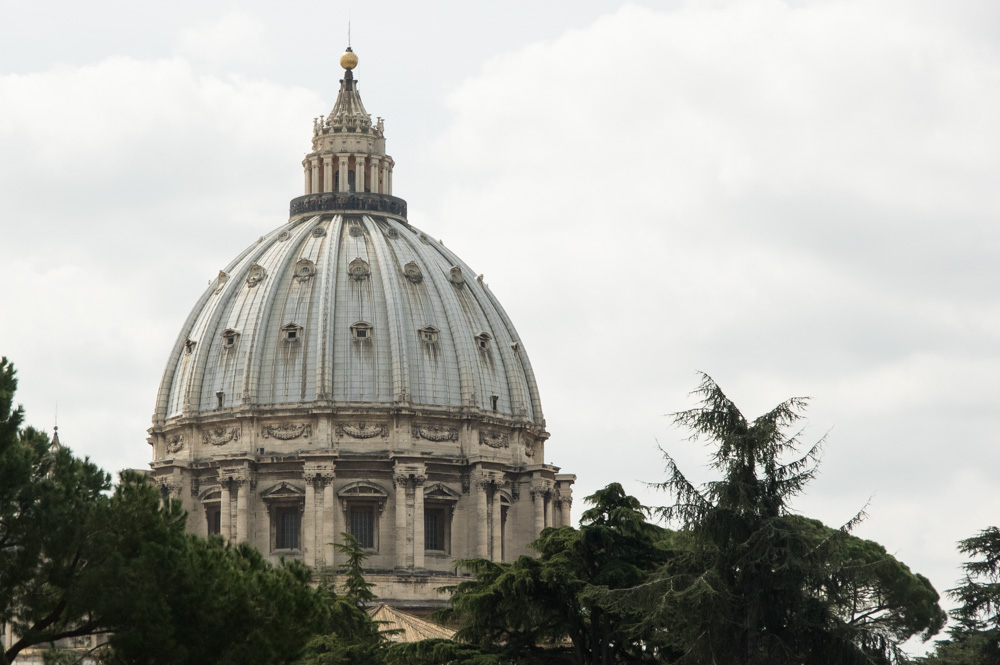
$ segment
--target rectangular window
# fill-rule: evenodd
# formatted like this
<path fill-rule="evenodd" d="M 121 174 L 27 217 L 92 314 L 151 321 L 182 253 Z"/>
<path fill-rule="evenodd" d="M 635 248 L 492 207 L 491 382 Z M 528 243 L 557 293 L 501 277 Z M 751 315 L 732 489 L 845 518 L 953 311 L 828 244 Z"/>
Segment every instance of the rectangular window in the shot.
<path fill-rule="evenodd" d="M 212 505 L 206 507 L 207 532 L 209 535 L 216 534 L 221 534 L 221 511 L 219 505 Z"/>
<path fill-rule="evenodd" d="M 350 509 L 349 520 L 350 533 L 358 540 L 362 547 L 370 549 L 375 549 L 375 510 L 374 506 L 353 506 Z"/>
<path fill-rule="evenodd" d="M 299 545 L 301 525 L 301 515 L 298 507 L 279 507 L 275 509 L 276 526 L 275 535 L 275 549 L 298 549 Z"/>
<path fill-rule="evenodd" d="M 447 551 L 445 528 L 446 526 L 446 517 L 444 508 L 426 508 L 424 515 L 424 545 L 426 550 Z"/>

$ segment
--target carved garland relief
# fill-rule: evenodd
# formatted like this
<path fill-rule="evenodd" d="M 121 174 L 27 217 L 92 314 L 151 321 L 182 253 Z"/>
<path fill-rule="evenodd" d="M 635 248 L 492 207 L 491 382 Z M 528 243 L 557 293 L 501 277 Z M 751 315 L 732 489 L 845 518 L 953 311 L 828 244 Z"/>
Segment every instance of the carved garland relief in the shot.
<path fill-rule="evenodd" d="M 448 441 L 457 441 L 459 437 L 459 433 L 458 428 L 435 425 L 429 426 L 418 426 L 416 425 L 412 427 L 412 433 L 415 438 L 437 442 Z"/>
<path fill-rule="evenodd" d="M 166 446 L 167 453 L 175 453 L 180 451 L 183 447 L 184 443 L 182 434 L 177 434 L 167 439 Z"/>
<path fill-rule="evenodd" d="M 479 433 L 480 444 L 493 448 L 509 448 L 509 438 L 506 433 L 494 431 L 485 431 L 481 430 Z"/>
<path fill-rule="evenodd" d="M 202 436 L 204 444 L 217 445 L 223 445 L 232 441 L 237 441 L 239 438 L 239 429 L 233 428 L 218 427 L 203 431 Z"/>
<path fill-rule="evenodd" d="M 261 435 L 265 438 L 274 438 L 280 440 L 289 440 L 301 437 L 299 436 L 308 438 L 311 434 L 311 424 L 307 423 L 301 424 L 284 423 L 276 425 L 266 425 L 261 428 Z"/>
<path fill-rule="evenodd" d="M 384 438 L 388 438 L 389 430 L 386 424 L 381 424 L 372 425 L 362 422 L 356 426 L 352 424 L 337 424 L 336 433 L 340 436 L 346 435 L 352 438 L 361 439 L 368 439 L 380 436 Z"/>

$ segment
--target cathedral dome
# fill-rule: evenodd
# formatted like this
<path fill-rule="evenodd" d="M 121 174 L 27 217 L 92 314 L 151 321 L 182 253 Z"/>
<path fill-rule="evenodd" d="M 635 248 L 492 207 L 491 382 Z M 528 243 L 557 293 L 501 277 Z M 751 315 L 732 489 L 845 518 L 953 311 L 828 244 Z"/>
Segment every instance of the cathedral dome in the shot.
<path fill-rule="evenodd" d="M 534 377 L 521 340 L 502 307 L 482 279 L 445 246 L 407 223 L 404 216 L 375 210 L 332 210 L 300 213 L 247 248 L 221 271 L 193 309 L 172 351 L 163 380 L 156 411 L 156 420 L 212 414 L 235 409 L 263 410 L 325 405 L 422 408 L 432 411 L 458 409 L 542 425 L 542 413 Z M 340 205 L 406 209 L 396 197 L 346 195 Z M 292 202 L 293 211 L 317 198 L 306 196 Z M 335 200 L 320 207 L 336 207 Z"/>
<path fill-rule="evenodd" d="M 340 61 L 344 69 L 336 102 L 327 116 L 314 118 L 311 151 L 303 160 L 304 194 L 291 200 L 289 220 L 261 237 L 221 269 L 186 319 L 170 354 L 157 397 L 149 441 L 153 449 L 152 476 L 166 497 L 179 500 L 187 512 L 189 531 L 254 545 L 273 562 L 291 558 L 332 576 L 338 564 L 336 546 L 349 532 L 367 551 L 368 577 L 382 600 L 427 607 L 443 602 L 436 589 L 455 583 L 457 560 L 478 557 L 502 562 L 530 552 L 530 544 L 546 526 L 569 525 L 574 477 L 545 462 L 546 432 L 536 382 L 522 342 L 502 307 L 480 276 L 440 242 L 408 223 L 406 202 L 392 194 L 394 160 L 386 153 L 383 119 L 373 123 L 360 98 L 353 72 L 359 61 L 350 49 Z"/>

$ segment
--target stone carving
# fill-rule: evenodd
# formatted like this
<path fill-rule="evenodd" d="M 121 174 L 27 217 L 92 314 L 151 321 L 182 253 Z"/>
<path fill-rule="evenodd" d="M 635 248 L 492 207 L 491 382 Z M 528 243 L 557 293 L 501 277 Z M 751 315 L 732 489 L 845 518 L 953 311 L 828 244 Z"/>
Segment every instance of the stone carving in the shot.
<path fill-rule="evenodd" d="M 220 270 L 216 282 L 216 287 L 213 292 L 216 294 L 220 294 L 229 279 L 229 275 L 224 271 Z"/>
<path fill-rule="evenodd" d="M 461 287 L 465 285 L 465 280 L 460 267 L 459 266 L 455 266 L 450 269 L 448 280 L 457 287 Z"/>
<path fill-rule="evenodd" d="M 412 427 L 412 433 L 415 438 L 437 442 L 448 441 L 457 441 L 459 437 L 459 432 L 457 427 L 447 427 L 438 425 L 422 426 L 416 425 Z"/>
<path fill-rule="evenodd" d="M 369 264 L 362 258 L 358 257 L 349 264 L 348 273 L 351 278 L 356 281 L 362 281 L 370 277 L 371 271 Z"/>
<path fill-rule="evenodd" d="M 386 424 L 381 424 L 372 425 L 362 422 L 356 426 L 352 424 L 338 424 L 336 430 L 338 436 L 347 436 L 358 439 L 368 439 L 380 436 L 384 438 L 388 438 L 389 430 Z"/>
<path fill-rule="evenodd" d="M 423 278 L 422 272 L 415 262 L 411 261 L 404 265 L 403 269 L 404 275 L 409 282 L 416 284 L 422 282 Z"/>
<path fill-rule="evenodd" d="M 250 267 L 246 278 L 246 282 L 249 287 L 254 287 L 266 278 L 267 274 L 265 269 L 257 263 L 253 263 Z"/>
<path fill-rule="evenodd" d="M 294 274 L 294 278 L 297 282 L 304 283 L 309 281 L 316 273 L 316 269 L 315 265 L 311 260 L 303 258 L 296 262 Z"/>
<path fill-rule="evenodd" d="M 524 452 L 527 457 L 532 458 L 534 455 L 534 445 L 532 441 L 525 439 L 524 442 Z"/>
<path fill-rule="evenodd" d="M 176 453 L 182 449 L 184 443 L 182 434 L 177 434 L 167 439 L 166 446 L 167 453 Z"/>
<path fill-rule="evenodd" d="M 277 239 L 279 242 L 283 242 L 287 241 L 290 237 L 290 233 L 286 230 L 284 231 L 283 231 L 279 234 Z"/>
<path fill-rule="evenodd" d="M 480 444 L 496 449 L 509 447 L 509 438 L 507 434 L 502 432 L 481 430 L 479 433 L 479 438 Z"/>
<path fill-rule="evenodd" d="M 261 428 L 261 435 L 265 438 L 274 438 L 280 440 L 290 440 L 300 437 L 304 437 L 308 438 L 311 434 L 311 424 L 307 423 L 301 424 L 283 423 L 274 425 L 266 425 Z"/>
<path fill-rule="evenodd" d="M 387 229 L 386 234 L 390 239 L 398 239 L 399 235 L 397 230 L 394 228 L 391 228 Z"/>
<path fill-rule="evenodd" d="M 425 234 L 421 233 L 419 237 L 420 241 L 424 244 L 431 244 L 429 239 L 428 238 Z"/>
<path fill-rule="evenodd" d="M 356 224 L 352 224 L 349 229 L 349 234 L 353 237 L 362 237 L 364 234 L 364 230 L 360 226 Z"/>
<path fill-rule="evenodd" d="M 317 226 L 312 230 L 311 235 L 317 238 L 322 237 L 326 235 L 326 229 L 321 226 Z"/>
<path fill-rule="evenodd" d="M 233 428 L 218 427 L 203 431 L 202 435 L 204 444 L 209 445 L 223 445 L 232 441 L 237 441 L 239 438 L 239 429 Z"/>

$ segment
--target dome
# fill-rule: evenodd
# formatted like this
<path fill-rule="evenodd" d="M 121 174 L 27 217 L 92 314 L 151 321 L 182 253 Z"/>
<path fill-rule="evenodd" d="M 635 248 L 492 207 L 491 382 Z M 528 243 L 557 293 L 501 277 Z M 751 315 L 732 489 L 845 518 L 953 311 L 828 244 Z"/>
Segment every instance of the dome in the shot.
<path fill-rule="evenodd" d="M 436 589 L 456 584 L 456 560 L 479 557 L 502 562 L 531 552 L 530 544 L 546 526 L 569 525 L 574 477 L 544 462 L 547 438 L 537 385 L 522 340 L 485 281 L 443 244 L 408 223 L 406 202 L 392 194 L 394 161 L 387 153 L 382 117 L 373 123 L 361 100 L 353 73 L 357 58 L 346 58 L 337 100 L 329 114 L 314 118 L 311 149 L 302 162 L 305 194 L 291 200 L 288 221 L 260 237 L 219 271 L 184 323 L 170 353 L 159 390 L 148 440 L 153 452 L 152 475 L 165 497 L 180 501 L 188 514 L 188 531 L 252 544 L 273 562 L 294 558 L 326 575 L 337 575 L 337 545 L 349 532 L 368 553 L 366 576 L 382 601 L 409 607 L 435 607 L 444 601 Z"/>
<path fill-rule="evenodd" d="M 337 211 L 298 214 L 248 247 L 221 271 L 196 305 L 173 348 L 160 391 L 156 415 L 158 421 L 243 409 L 261 411 L 301 407 L 365 405 L 435 411 L 458 409 L 543 426 L 538 391 L 523 344 L 500 304 L 481 278 L 445 246 L 408 224 L 403 216 L 377 212 Z"/>

